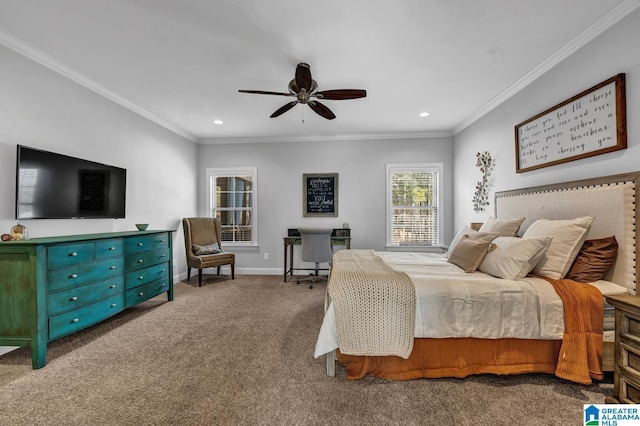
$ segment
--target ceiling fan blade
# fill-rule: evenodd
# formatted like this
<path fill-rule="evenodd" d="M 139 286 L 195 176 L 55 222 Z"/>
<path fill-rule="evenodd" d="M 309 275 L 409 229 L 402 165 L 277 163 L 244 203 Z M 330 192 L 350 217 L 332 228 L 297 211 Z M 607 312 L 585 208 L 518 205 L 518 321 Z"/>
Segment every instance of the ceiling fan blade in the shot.
<path fill-rule="evenodd" d="M 321 116 L 329 120 L 335 119 L 336 117 L 334 113 L 328 108 L 324 105 L 319 102 L 315 101 L 312 101 L 308 103 L 308 104 L 312 110 Z"/>
<path fill-rule="evenodd" d="M 240 90 L 238 91 L 242 93 L 259 94 L 271 95 L 288 96 L 294 96 L 293 94 L 281 92 L 262 91 L 258 90 Z"/>
<path fill-rule="evenodd" d="M 301 63 L 297 65 L 295 76 L 296 85 L 299 90 L 304 89 L 308 94 L 312 85 L 312 80 L 310 67 L 307 63 Z"/>
<path fill-rule="evenodd" d="M 299 101 L 293 101 L 286 104 L 274 112 L 270 117 L 270 118 L 274 118 L 279 116 L 286 112 L 295 106 L 298 102 Z"/>
<path fill-rule="evenodd" d="M 361 98 L 366 97 L 366 90 L 352 89 L 339 89 L 337 90 L 329 90 L 317 92 L 316 95 L 318 98 L 332 100 L 344 100 Z"/>

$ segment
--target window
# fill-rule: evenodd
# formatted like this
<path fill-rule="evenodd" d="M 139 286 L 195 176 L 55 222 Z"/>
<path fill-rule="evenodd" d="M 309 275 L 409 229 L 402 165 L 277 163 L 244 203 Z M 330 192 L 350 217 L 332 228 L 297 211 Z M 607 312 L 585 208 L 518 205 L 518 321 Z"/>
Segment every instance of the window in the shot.
<path fill-rule="evenodd" d="M 254 166 L 244 168 L 207 168 L 207 203 L 209 216 L 220 218 L 221 222 L 221 239 L 228 245 L 240 245 L 253 246 L 257 245 L 257 205 L 256 201 L 257 183 L 257 170 Z"/>
<path fill-rule="evenodd" d="M 440 210 L 442 193 L 442 163 L 421 163 L 419 164 L 388 164 L 386 176 L 387 186 L 387 246 L 392 247 L 408 246 L 413 247 L 422 247 L 439 246 L 442 240 L 441 235 L 442 231 Z"/>

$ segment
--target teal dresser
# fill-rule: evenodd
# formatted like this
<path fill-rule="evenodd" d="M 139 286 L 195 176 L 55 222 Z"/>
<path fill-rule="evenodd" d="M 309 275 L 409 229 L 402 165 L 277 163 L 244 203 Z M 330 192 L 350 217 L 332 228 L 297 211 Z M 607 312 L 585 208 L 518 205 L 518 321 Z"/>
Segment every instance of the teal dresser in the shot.
<path fill-rule="evenodd" d="M 70 334 L 106 319 L 128 308 L 165 292 L 169 301 L 173 300 L 172 231 L 136 231 L 40 238 L 23 241 L 0 242 L 0 346 L 30 346 L 33 369 L 42 368 L 46 363 L 46 346 L 48 342 Z"/>

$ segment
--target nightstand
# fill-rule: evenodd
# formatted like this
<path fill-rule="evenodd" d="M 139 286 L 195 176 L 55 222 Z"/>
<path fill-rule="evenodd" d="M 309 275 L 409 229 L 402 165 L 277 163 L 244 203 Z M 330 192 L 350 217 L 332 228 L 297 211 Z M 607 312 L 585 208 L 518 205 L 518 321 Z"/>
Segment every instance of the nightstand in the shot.
<path fill-rule="evenodd" d="M 615 345 L 614 396 L 605 398 L 605 403 L 640 403 L 640 297 L 633 295 L 606 296 L 607 303 L 615 307 Z"/>

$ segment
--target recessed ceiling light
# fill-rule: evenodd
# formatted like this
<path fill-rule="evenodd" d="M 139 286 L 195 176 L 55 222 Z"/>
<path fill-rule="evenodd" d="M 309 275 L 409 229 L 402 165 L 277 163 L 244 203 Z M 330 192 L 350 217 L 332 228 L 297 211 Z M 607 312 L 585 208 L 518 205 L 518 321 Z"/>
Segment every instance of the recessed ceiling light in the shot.
<path fill-rule="evenodd" d="M 423 112 L 418 115 L 421 117 L 426 117 L 430 115 L 430 113 L 428 112 Z"/>
<path fill-rule="evenodd" d="M 214 120 L 214 124 L 221 125 L 223 124 L 223 121 L 221 120 Z"/>

